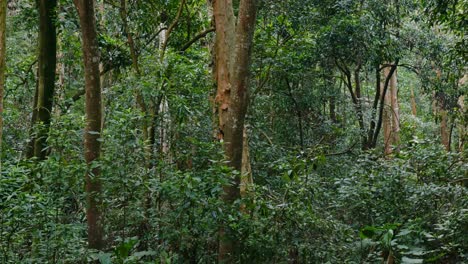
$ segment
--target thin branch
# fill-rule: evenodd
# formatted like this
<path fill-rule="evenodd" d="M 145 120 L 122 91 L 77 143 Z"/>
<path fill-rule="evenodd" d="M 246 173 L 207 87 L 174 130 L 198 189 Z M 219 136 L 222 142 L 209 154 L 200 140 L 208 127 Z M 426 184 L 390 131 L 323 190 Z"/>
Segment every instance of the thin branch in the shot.
<path fill-rule="evenodd" d="M 178 9 L 177 14 L 174 20 L 167 30 L 166 35 L 166 37 L 161 47 L 161 54 L 160 58 L 162 59 L 164 56 L 165 51 L 170 37 L 170 35 L 173 30 L 178 23 L 180 18 L 183 11 L 183 8 L 185 4 L 186 0 L 181 0 L 181 3 Z"/>
<path fill-rule="evenodd" d="M 207 29 L 199 33 L 193 38 L 185 44 L 183 46 L 180 50 L 182 52 L 186 51 L 190 46 L 198 40 L 204 37 L 208 34 L 215 31 L 215 28 L 213 27 L 208 29 Z"/>
<path fill-rule="evenodd" d="M 351 153 L 355 146 L 357 145 L 358 141 L 357 141 L 347 149 L 343 151 L 334 153 L 329 153 L 323 155 L 325 156 L 334 156 L 341 155 L 349 153 Z"/>

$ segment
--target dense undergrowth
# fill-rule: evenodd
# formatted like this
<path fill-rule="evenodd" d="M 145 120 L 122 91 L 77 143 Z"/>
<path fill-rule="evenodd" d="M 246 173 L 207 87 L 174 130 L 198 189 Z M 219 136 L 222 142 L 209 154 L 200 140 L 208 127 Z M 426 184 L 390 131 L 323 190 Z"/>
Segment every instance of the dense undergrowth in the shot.
<path fill-rule="evenodd" d="M 143 179 L 144 169 L 132 167 L 132 157 L 122 160 L 115 158 L 103 161 L 105 188 L 103 209 L 108 245 L 106 252 L 92 252 L 86 249 L 86 230 L 82 175 L 85 171 L 80 160 L 66 160 L 69 156 L 52 155 L 47 161 L 36 163 L 7 161 L 0 182 L 2 187 L 0 195 L 1 221 L 0 240 L 3 263 L 76 263 L 98 258 L 102 263 L 152 263 L 156 262 L 175 263 L 189 262 L 204 263 L 216 261 L 217 231 L 221 223 L 229 223 L 242 243 L 242 263 L 283 263 L 293 258 L 303 263 L 376 263 L 391 256 L 403 263 L 459 263 L 467 261 L 468 191 L 463 185 L 466 180 L 467 163 L 461 154 L 448 154 L 433 141 L 415 140 L 391 159 L 386 160 L 371 152 L 351 151 L 345 154 L 337 155 L 291 151 L 277 159 L 264 163 L 264 173 L 253 170 L 257 180 L 246 197 L 228 209 L 219 199 L 223 182 L 233 173 L 224 164 L 215 144 L 195 143 L 206 151 L 206 159 L 196 162 L 197 170 L 181 170 L 167 164 L 161 164 L 152 171 L 150 179 Z M 241 213 L 237 209 L 242 203 L 244 208 Z"/>

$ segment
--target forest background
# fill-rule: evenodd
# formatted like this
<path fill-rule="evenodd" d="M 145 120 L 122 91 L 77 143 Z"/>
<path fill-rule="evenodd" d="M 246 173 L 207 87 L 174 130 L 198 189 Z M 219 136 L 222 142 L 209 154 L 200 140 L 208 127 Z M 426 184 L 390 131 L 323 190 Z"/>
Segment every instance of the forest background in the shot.
<path fill-rule="evenodd" d="M 263 0 L 0 0 L 0 263 L 10 263 L 462 263 L 468 262 L 468 168 L 466 142 L 468 137 L 466 44 L 467 0 L 361 0 Z"/>

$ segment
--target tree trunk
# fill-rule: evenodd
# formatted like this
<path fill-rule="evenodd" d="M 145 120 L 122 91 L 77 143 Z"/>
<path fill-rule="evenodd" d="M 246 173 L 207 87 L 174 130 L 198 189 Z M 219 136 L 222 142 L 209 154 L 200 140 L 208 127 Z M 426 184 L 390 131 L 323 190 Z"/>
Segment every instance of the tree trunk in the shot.
<path fill-rule="evenodd" d="M 5 81 L 6 59 L 6 24 L 7 4 L 7 0 L 1 0 L 0 3 L 0 174 L 2 169 L 2 162 L 1 162 L 3 154 L 2 149 L 3 124 L 3 96 L 5 85 Z"/>
<path fill-rule="evenodd" d="M 32 126 L 41 125 L 31 140 L 31 149 L 28 150 L 28 158 L 35 157 L 43 161 L 47 156 L 46 141 L 51 120 L 55 86 L 57 40 L 56 25 L 55 27 L 57 0 L 39 0 L 39 47 L 38 70 L 38 83 L 36 87 L 36 93 L 34 102 Z"/>
<path fill-rule="evenodd" d="M 100 58 L 97 39 L 95 12 L 93 0 L 74 0 L 75 5 L 78 12 L 82 36 L 82 46 L 84 63 L 85 79 L 86 125 L 84 133 L 84 155 L 88 168 L 85 176 L 87 200 L 87 209 L 86 213 L 88 228 L 88 244 L 89 248 L 100 249 L 104 248 L 103 231 L 101 220 L 101 192 L 100 167 L 97 163 L 100 157 L 101 149 L 100 136 L 101 138 L 101 120 L 102 116 L 100 79 L 99 64 Z"/>
<path fill-rule="evenodd" d="M 384 155 L 387 156 L 392 153 L 392 146 L 391 148 L 392 142 L 392 107 L 391 103 L 392 99 L 392 93 L 391 89 L 392 79 L 394 77 L 390 77 L 390 92 L 387 92 L 383 98 L 382 103 L 384 104 L 383 121 L 383 129 L 384 151 Z M 387 78 L 389 74 L 389 69 L 385 67 L 384 72 L 384 79 L 388 79 Z M 382 90 L 381 94 L 383 95 L 384 85 L 382 82 L 381 92 Z"/>
<path fill-rule="evenodd" d="M 250 189 L 253 182 L 252 172 L 250 160 L 249 149 L 248 141 L 247 128 L 244 127 L 243 136 L 243 146 L 242 163 L 241 176 L 240 189 L 240 193 L 241 197 L 244 197 L 248 195 Z"/>
<path fill-rule="evenodd" d="M 382 94 L 380 95 L 381 101 L 378 111 L 378 117 L 377 122 L 375 128 L 375 132 L 372 138 L 372 142 L 371 146 L 374 147 L 376 146 L 378 137 L 382 126 L 383 120 L 384 111 L 385 107 L 385 103 L 384 98 L 386 97 L 388 88 L 390 83 L 391 76 L 393 75 L 397 68 L 399 61 L 400 60 L 396 60 L 395 64 L 391 66 L 389 71 L 388 74 L 385 74 L 385 81 L 383 84 Z"/>
<path fill-rule="evenodd" d="M 398 93 L 397 80 L 398 72 L 396 69 L 395 71 L 391 77 L 390 84 L 391 105 L 392 123 L 392 142 L 391 142 L 394 148 L 395 152 L 399 152 L 400 136 L 400 121 L 399 108 Z"/>
<path fill-rule="evenodd" d="M 213 6 L 216 28 L 216 41 L 215 45 L 217 94 L 215 100 L 218 106 L 219 128 L 219 137 L 224 143 L 224 152 L 229 166 L 238 171 L 242 172 L 243 136 L 244 122 L 248 101 L 248 86 L 250 59 L 256 14 L 256 0 L 240 0 L 239 7 L 237 25 L 231 0 L 213 0 Z M 238 258 L 237 251 L 239 247 L 238 242 L 228 226 L 222 225 L 219 231 L 219 252 L 218 259 L 220 263 L 233 263 Z M 223 193 L 222 198 L 225 203 L 231 204 L 240 197 L 240 176 L 234 176 L 233 183 L 223 187 Z"/>
<path fill-rule="evenodd" d="M 458 102 L 459 110 L 461 118 L 458 125 L 459 140 L 458 143 L 458 150 L 461 154 L 464 150 L 464 144 L 468 138 L 467 120 L 468 116 L 468 112 L 466 111 L 465 104 L 465 95 L 463 95 L 459 97 Z"/>
<path fill-rule="evenodd" d="M 450 141 L 451 135 L 450 130 L 448 126 L 448 111 L 442 108 L 439 110 L 440 118 L 441 118 L 440 125 L 441 141 L 446 151 L 450 151 L 451 150 Z"/>

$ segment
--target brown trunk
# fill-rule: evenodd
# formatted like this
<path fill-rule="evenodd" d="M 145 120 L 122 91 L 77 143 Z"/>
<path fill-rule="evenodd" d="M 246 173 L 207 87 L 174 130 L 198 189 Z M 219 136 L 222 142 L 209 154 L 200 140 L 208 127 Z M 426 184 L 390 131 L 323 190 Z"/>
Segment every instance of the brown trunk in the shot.
<path fill-rule="evenodd" d="M 392 147 L 391 149 L 392 141 L 392 123 L 391 100 L 392 94 L 391 89 L 391 85 L 392 81 L 390 78 L 390 92 L 387 92 L 383 98 L 382 103 L 384 104 L 383 123 L 384 154 L 386 156 L 392 153 Z M 389 72 L 389 68 L 385 68 L 384 71 L 384 79 L 387 79 Z M 384 85 L 382 82 L 381 92 L 383 95 Z"/>
<path fill-rule="evenodd" d="M 400 136 L 400 125 L 399 104 L 398 97 L 397 78 L 398 74 L 397 69 L 393 74 L 390 81 L 390 87 L 391 103 L 392 125 L 392 139 L 391 137 L 393 147 L 395 152 L 399 152 Z"/>
<path fill-rule="evenodd" d="M 3 95 L 5 84 L 5 79 L 6 57 L 6 24 L 7 4 L 7 0 L 2 0 L 0 3 L 0 171 L 1 173 L 2 165 L 1 161 L 3 156 L 2 147 L 3 123 Z"/>
<path fill-rule="evenodd" d="M 375 132 L 372 138 L 372 142 L 371 146 L 374 147 L 376 146 L 378 137 L 384 120 L 384 115 L 385 103 L 384 98 L 386 97 L 388 90 L 387 92 L 390 82 L 391 76 L 393 75 L 397 68 L 398 64 L 399 61 L 397 60 L 394 65 L 390 66 L 390 68 L 389 72 L 385 74 L 385 79 L 384 77 L 385 82 L 383 84 L 382 93 L 380 96 L 380 103 L 378 111 L 378 117 L 377 122 L 375 128 Z M 386 69 L 387 67 L 383 68 Z"/>
<path fill-rule="evenodd" d="M 84 155 L 88 168 L 85 176 L 87 200 L 87 209 L 86 213 L 88 228 L 88 244 L 89 248 L 100 249 L 104 247 L 102 222 L 101 215 L 101 192 L 100 169 L 98 163 L 100 157 L 101 147 L 100 139 L 101 135 L 101 120 L 102 116 L 100 79 L 99 64 L 100 59 L 97 38 L 95 13 L 93 0 L 73 0 L 78 12 L 82 36 L 82 46 L 84 63 L 85 79 L 85 88 L 86 92 L 85 96 L 86 126 L 84 133 Z"/>
<path fill-rule="evenodd" d="M 48 152 L 46 149 L 46 141 L 51 120 L 55 86 L 56 56 L 57 45 L 56 22 L 56 12 L 57 0 L 39 0 L 39 47 L 38 70 L 38 83 L 36 87 L 36 93 L 34 103 L 32 125 L 41 125 L 37 131 L 37 133 L 31 140 L 31 148 L 28 152 L 28 158 L 32 157 L 36 157 L 41 160 L 45 159 Z"/>
<path fill-rule="evenodd" d="M 414 90 L 411 86 L 411 105 L 412 115 L 416 117 L 417 115 L 417 108 L 415 96 L 414 91 Z"/>
<path fill-rule="evenodd" d="M 253 182 L 252 172 L 249 153 L 249 148 L 248 141 L 247 130 L 248 129 L 244 128 L 243 135 L 243 144 L 242 165 L 241 174 L 240 193 L 241 197 L 244 197 L 248 195 L 250 189 Z"/>
<path fill-rule="evenodd" d="M 250 61 L 250 56 L 256 16 L 256 0 L 240 0 L 237 23 L 234 15 L 233 4 L 231 0 L 213 0 L 213 6 L 216 28 L 216 41 L 215 45 L 217 94 L 215 100 L 218 106 L 219 126 L 219 137 L 224 143 L 224 150 L 229 166 L 238 171 L 242 172 L 243 136 L 244 120 L 247 109 L 248 97 L 248 80 Z M 221 226 L 219 234 L 220 238 L 218 259 L 220 263 L 232 263 L 238 258 L 237 251 L 239 247 L 238 242 L 228 226 Z M 224 192 L 222 198 L 226 204 L 231 204 L 240 197 L 240 176 L 235 176 L 232 184 L 223 187 Z"/>
<path fill-rule="evenodd" d="M 443 109 L 441 109 L 439 110 L 440 120 L 440 126 L 441 140 L 443 145 L 447 152 L 451 150 L 450 143 L 450 137 L 451 139 L 450 133 L 451 135 L 450 130 L 448 126 L 448 114 L 447 110 Z"/>
<path fill-rule="evenodd" d="M 63 102 L 65 99 L 65 65 L 64 60 L 63 45 L 61 40 L 57 38 L 57 67 L 56 71 L 57 79 L 56 93 L 58 97 L 56 101 Z M 60 116 L 62 112 L 62 111 L 61 107 L 55 107 L 54 110 L 54 115 L 56 116 Z"/>
<path fill-rule="evenodd" d="M 468 138 L 468 134 L 467 123 L 468 114 L 465 107 L 465 95 L 459 97 L 458 102 L 459 110 L 461 118 L 458 125 L 459 140 L 458 145 L 458 151 L 463 153 L 464 149 L 464 144 Z"/>
<path fill-rule="evenodd" d="M 358 66 L 354 72 L 354 80 L 355 88 L 353 91 L 352 73 L 346 65 L 341 65 L 337 63 L 337 65 L 345 77 L 345 84 L 351 96 L 352 101 L 357 117 L 360 130 L 361 144 L 362 149 L 368 149 L 371 147 L 368 143 L 368 138 L 365 131 L 366 131 L 364 121 L 362 109 L 361 99 L 360 76 L 360 66 Z"/>

